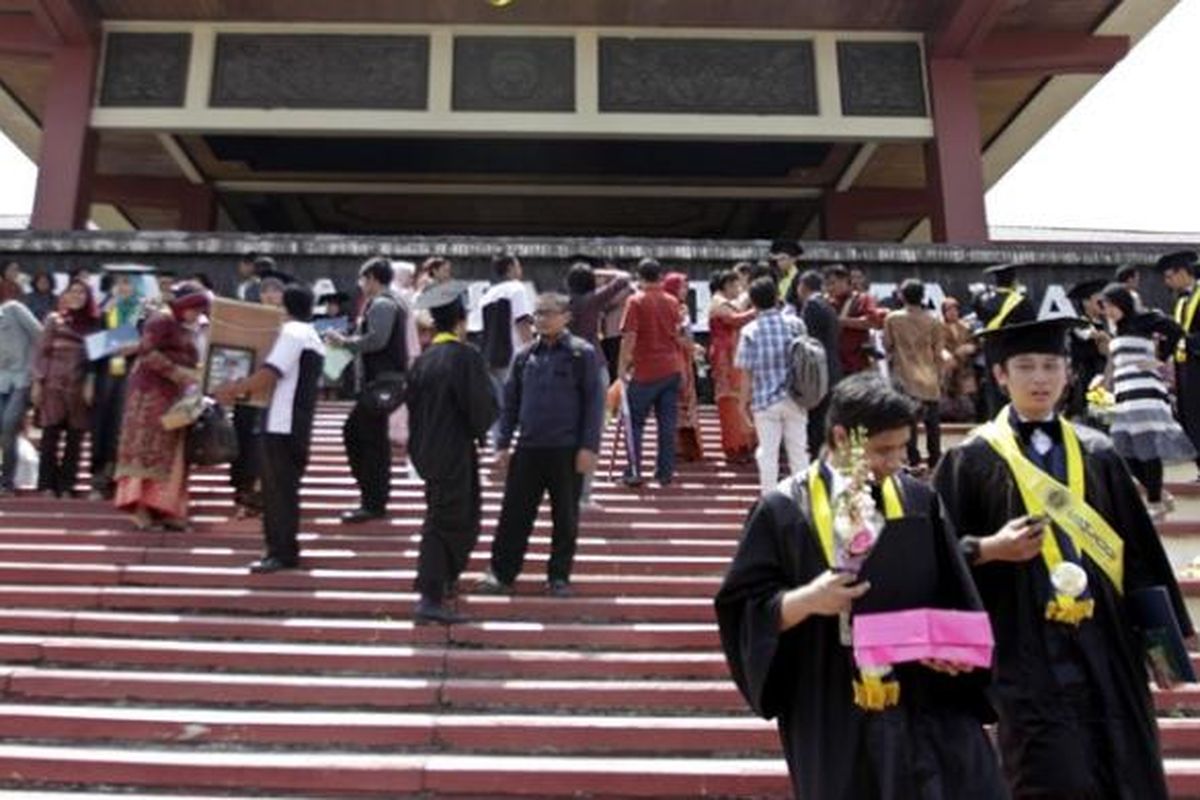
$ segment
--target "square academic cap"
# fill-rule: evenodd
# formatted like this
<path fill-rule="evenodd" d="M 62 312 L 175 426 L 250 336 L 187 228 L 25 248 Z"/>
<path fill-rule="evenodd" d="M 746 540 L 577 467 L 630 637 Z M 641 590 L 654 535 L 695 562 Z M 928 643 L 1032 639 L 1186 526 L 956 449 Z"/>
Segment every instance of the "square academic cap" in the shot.
<path fill-rule="evenodd" d="M 465 302 L 465 297 L 469 288 L 466 282 L 455 280 L 429 286 L 418 295 L 415 306 L 420 309 L 434 309 L 449 305 L 457 301 Z"/>
<path fill-rule="evenodd" d="M 1067 295 L 1069 299 L 1075 302 L 1081 302 L 1094 295 L 1101 293 L 1109 281 L 1102 279 L 1090 279 L 1076 283 L 1068 290 Z"/>
<path fill-rule="evenodd" d="M 1068 332 L 1087 323 L 1073 316 L 1061 316 L 1029 322 L 1008 324 L 995 329 L 982 331 L 975 335 L 982 340 L 986 354 L 992 363 L 1001 363 L 1014 356 L 1026 354 L 1069 355 L 1069 345 Z"/>
<path fill-rule="evenodd" d="M 1156 269 L 1161 273 L 1177 269 L 1186 269 L 1194 273 L 1197 267 L 1197 263 L 1200 258 L 1200 254 L 1193 250 L 1182 250 L 1162 256 L 1156 264 Z"/>
<path fill-rule="evenodd" d="M 1015 277 L 1018 265 L 1013 263 L 1005 263 L 988 267 L 983 270 L 983 273 L 997 279 L 1008 278 Z"/>

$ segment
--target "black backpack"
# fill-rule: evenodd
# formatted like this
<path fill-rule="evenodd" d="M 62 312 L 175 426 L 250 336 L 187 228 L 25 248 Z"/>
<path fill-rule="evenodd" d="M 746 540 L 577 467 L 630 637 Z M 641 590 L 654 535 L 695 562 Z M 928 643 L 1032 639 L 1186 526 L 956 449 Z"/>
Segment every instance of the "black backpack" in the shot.
<path fill-rule="evenodd" d="M 502 298 L 485 305 L 482 310 L 483 322 L 483 345 L 482 350 L 485 360 L 489 367 L 497 369 L 508 367 L 513 360 L 512 335 L 512 308 L 510 299 Z"/>
<path fill-rule="evenodd" d="M 232 422 L 218 404 L 206 402 L 200 415 L 189 428 L 186 435 L 185 450 L 187 463 L 196 466 L 214 466 L 231 462 L 237 459 L 239 452 L 237 434 Z"/>

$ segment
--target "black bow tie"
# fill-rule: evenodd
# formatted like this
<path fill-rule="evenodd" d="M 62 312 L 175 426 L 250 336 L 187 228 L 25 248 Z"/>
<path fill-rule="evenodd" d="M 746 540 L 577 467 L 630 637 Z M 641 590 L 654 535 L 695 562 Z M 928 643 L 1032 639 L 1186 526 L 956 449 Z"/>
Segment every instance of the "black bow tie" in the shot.
<path fill-rule="evenodd" d="M 1062 439 L 1062 435 L 1061 424 L 1056 420 L 1051 421 L 1036 421 L 1032 422 L 1018 421 L 1016 425 L 1017 434 L 1026 444 L 1030 443 L 1033 433 L 1038 430 L 1043 431 L 1054 443 L 1061 443 Z"/>

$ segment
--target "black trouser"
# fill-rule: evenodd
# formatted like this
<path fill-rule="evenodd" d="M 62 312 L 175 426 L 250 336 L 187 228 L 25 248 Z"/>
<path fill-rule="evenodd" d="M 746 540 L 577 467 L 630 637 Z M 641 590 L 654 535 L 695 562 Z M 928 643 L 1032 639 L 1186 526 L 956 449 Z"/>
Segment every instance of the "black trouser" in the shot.
<path fill-rule="evenodd" d="M 360 399 L 353 408 L 344 425 L 343 440 L 350 468 L 361 493 L 361 509 L 380 514 L 386 512 L 390 492 L 392 448 L 389 438 L 388 415 L 367 410 Z"/>
<path fill-rule="evenodd" d="M 53 425 L 43 429 L 41 442 L 38 487 L 38 491 L 50 491 L 59 496 L 67 494 L 73 490 L 77 478 L 83 435 L 83 431 L 69 428 L 63 425 Z M 65 445 L 60 461 L 59 452 L 59 444 L 65 430 Z"/>
<path fill-rule="evenodd" d="M 259 457 L 259 447 L 255 441 L 259 424 L 261 410 L 255 407 L 240 404 L 235 406 L 233 413 L 233 425 L 237 436 L 238 446 L 238 457 L 230 463 L 229 472 L 230 483 L 235 492 L 235 503 L 244 504 L 248 501 L 255 503 L 260 470 Z"/>
<path fill-rule="evenodd" d="M 927 401 L 917 400 L 921 405 L 921 421 L 924 423 L 928 464 L 931 469 L 938 463 L 941 453 L 940 415 L 940 407 L 938 401 Z M 907 456 L 910 466 L 916 466 L 920 464 L 920 452 L 917 442 L 918 426 L 915 420 L 910 427 L 911 434 L 907 447 Z"/>
<path fill-rule="evenodd" d="M 96 401 L 93 419 L 91 447 L 91 485 L 94 490 L 107 494 L 111 493 L 114 482 L 112 474 L 118 446 L 124 405 L 126 377 L 109 375 L 107 368 L 101 372 L 96 382 Z"/>
<path fill-rule="evenodd" d="M 1162 498 L 1164 478 L 1164 471 L 1162 459 L 1147 460 L 1125 459 L 1131 472 L 1143 486 L 1147 493 L 1148 502 L 1155 503 L 1161 502 Z"/>
<path fill-rule="evenodd" d="M 825 441 L 827 415 L 831 397 L 831 393 L 827 393 L 824 399 L 816 406 L 808 412 L 807 431 L 808 451 L 811 459 L 816 460 Z"/>
<path fill-rule="evenodd" d="M 448 586 L 456 581 L 468 564 L 470 555 L 478 540 L 481 522 L 481 492 L 477 456 L 464 454 L 461 469 L 451 476 L 436 479 L 426 478 L 425 488 L 426 514 L 422 525 L 418 567 L 415 587 L 422 597 L 439 604 L 444 600 Z"/>
<path fill-rule="evenodd" d="M 264 502 L 263 525 L 267 555 L 288 564 L 295 564 L 299 557 L 298 537 L 300 521 L 300 486 L 309 459 L 308 443 L 292 435 L 278 434 L 262 434 L 259 438 L 262 469 L 261 473 Z"/>
<path fill-rule="evenodd" d="M 548 575 L 549 580 L 569 581 L 576 548 L 578 520 L 578 502 L 582 476 L 575 471 L 576 448 L 523 448 L 517 447 L 510 461 L 501 511 L 492 550 L 491 564 L 494 577 L 507 584 L 512 583 L 521 571 L 540 503 L 545 493 L 549 492 L 553 525 Z"/>

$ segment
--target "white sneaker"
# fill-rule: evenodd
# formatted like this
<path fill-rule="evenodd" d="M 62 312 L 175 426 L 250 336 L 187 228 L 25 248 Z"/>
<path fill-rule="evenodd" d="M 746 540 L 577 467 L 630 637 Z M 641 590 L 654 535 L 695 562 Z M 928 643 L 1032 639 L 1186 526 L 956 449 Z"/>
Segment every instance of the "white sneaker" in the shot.
<path fill-rule="evenodd" d="M 1149 513 L 1153 521 L 1160 522 L 1164 520 L 1168 514 L 1169 510 L 1164 502 L 1150 503 L 1149 501 L 1146 505 Z"/>

